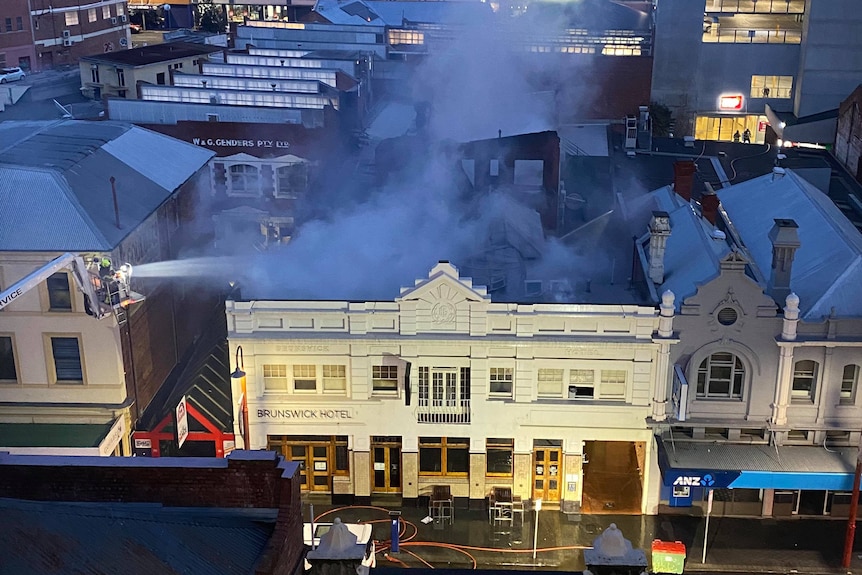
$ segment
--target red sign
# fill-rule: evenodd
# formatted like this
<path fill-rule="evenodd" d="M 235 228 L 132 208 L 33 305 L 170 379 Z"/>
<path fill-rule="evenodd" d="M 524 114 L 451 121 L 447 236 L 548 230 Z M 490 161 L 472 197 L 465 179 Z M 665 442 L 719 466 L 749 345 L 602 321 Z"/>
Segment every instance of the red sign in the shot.
<path fill-rule="evenodd" d="M 742 95 L 722 95 L 719 100 L 719 108 L 723 110 L 741 110 L 743 106 L 744 99 Z"/>
<path fill-rule="evenodd" d="M 760 132 L 765 132 L 766 128 L 769 124 L 767 121 L 759 121 L 758 124 L 757 131 Z"/>

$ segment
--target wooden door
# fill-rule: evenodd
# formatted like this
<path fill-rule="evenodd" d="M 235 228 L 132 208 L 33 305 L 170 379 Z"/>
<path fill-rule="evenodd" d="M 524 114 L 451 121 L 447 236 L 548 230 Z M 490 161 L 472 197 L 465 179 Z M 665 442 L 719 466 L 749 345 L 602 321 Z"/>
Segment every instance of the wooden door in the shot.
<path fill-rule="evenodd" d="M 546 502 L 553 503 L 560 501 L 562 477 L 562 449 L 558 447 L 534 447 L 533 482 L 533 499 L 541 499 Z"/>
<path fill-rule="evenodd" d="M 398 493 L 402 492 L 401 467 L 401 443 L 377 443 L 372 445 L 372 485 L 374 493 Z"/>

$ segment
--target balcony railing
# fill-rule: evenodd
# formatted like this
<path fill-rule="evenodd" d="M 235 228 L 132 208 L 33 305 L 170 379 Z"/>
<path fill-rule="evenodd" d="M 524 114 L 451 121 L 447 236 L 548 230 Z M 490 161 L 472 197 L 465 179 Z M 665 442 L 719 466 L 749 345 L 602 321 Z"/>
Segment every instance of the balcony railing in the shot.
<path fill-rule="evenodd" d="M 425 402 L 420 398 L 420 405 L 416 408 L 417 423 L 440 424 L 470 424 L 470 400 L 466 399 L 450 401 L 440 404 L 435 405 L 435 401 Z"/>

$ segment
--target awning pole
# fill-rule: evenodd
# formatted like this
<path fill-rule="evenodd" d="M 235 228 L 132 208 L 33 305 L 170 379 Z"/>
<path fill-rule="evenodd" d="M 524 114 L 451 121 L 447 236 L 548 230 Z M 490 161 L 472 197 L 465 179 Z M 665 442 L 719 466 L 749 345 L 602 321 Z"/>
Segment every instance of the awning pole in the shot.
<path fill-rule="evenodd" d="M 860 477 L 862 477 L 862 452 L 858 457 L 855 471 L 853 489 L 851 498 L 848 522 L 846 532 L 844 549 L 842 561 L 842 568 L 847 569 L 850 567 L 852 552 L 855 536 L 856 524 L 860 490 Z"/>
<path fill-rule="evenodd" d="M 707 550 L 707 541 L 709 525 L 709 521 L 713 503 L 713 490 L 709 488 L 708 492 L 707 507 L 706 519 L 705 524 L 703 545 L 702 554 L 702 563 L 705 563 L 706 556 Z"/>

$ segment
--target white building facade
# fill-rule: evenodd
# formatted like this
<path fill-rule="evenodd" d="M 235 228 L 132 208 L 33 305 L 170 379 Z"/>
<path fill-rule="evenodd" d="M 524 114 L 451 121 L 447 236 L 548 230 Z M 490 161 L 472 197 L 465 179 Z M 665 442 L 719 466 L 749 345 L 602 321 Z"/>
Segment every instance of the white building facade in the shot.
<path fill-rule="evenodd" d="M 480 505 L 493 487 L 511 487 L 513 495 L 559 505 L 563 511 L 588 512 L 599 507 L 623 512 L 654 513 L 658 504 L 660 479 L 649 417 L 665 411 L 664 402 L 653 402 L 656 381 L 668 373 L 673 303 L 663 306 L 662 317 L 654 306 L 496 303 L 445 261 L 392 302 L 283 301 L 227 301 L 228 335 L 232 356 L 242 357 L 242 368 L 247 374 L 248 429 L 250 449 L 273 448 L 303 465 L 303 490 L 331 493 L 335 501 L 369 501 L 374 494 L 399 494 L 406 500 L 426 496 L 435 485 L 447 485 L 456 499 Z M 239 385 L 234 385 L 234 401 L 241 402 Z"/>

